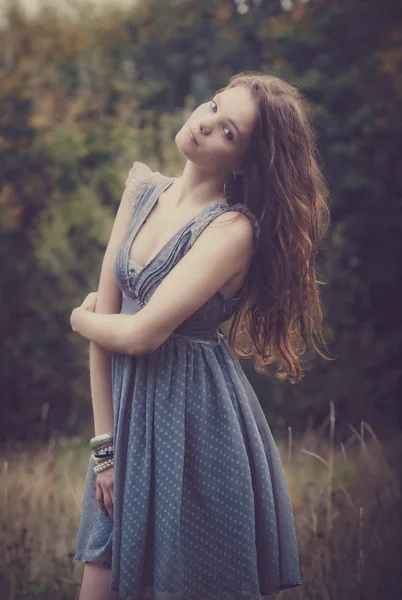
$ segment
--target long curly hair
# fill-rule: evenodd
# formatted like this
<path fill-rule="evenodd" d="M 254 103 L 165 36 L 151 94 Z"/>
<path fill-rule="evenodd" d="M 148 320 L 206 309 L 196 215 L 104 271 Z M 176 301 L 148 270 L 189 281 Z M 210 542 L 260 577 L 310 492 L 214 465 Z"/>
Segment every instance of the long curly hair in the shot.
<path fill-rule="evenodd" d="M 259 242 L 247 277 L 245 293 L 232 318 L 228 340 L 232 350 L 240 358 L 252 358 L 256 371 L 272 376 L 267 366 L 273 364 L 276 368 L 275 377 L 295 384 L 304 377 L 304 371 L 313 366 L 306 359 L 302 361 L 310 341 L 315 351 L 326 360 L 333 360 L 319 349 L 314 338 L 327 348 L 323 333 L 323 308 L 318 285 L 325 283 L 318 280 L 316 269 L 320 242 L 330 224 L 329 191 L 319 165 L 319 157 L 310 109 L 307 100 L 295 86 L 276 76 L 255 72 L 243 72 L 231 77 L 229 83 L 218 92 L 241 85 L 248 86 L 258 106 L 258 115 L 244 163 L 245 172 L 236 191 L 237 199 L 244 203 L 257 217 L 260 227 Z"/>

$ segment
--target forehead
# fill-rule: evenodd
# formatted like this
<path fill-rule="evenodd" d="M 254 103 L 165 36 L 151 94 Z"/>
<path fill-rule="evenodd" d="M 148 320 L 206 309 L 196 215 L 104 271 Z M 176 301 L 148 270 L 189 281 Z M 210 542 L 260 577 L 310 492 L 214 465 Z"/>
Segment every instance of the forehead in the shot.
<path fill-rule="evenodd" d="M 224 115 L 234 120 L 241 134 L 250 134 L 257 117 L 257 105 L 255 100 L 252 96 L 250 90 L 245 86 L 239 86 L 227 89 L 217 94 L 217 95 L 221 110 L 226 114 Z"/>

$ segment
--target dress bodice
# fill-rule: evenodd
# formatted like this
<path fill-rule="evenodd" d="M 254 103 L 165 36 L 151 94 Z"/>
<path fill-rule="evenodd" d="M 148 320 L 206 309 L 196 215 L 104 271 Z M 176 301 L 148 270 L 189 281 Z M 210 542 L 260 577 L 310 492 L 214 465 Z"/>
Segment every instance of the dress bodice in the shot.
<path fill-rule="evenodd" d="M 218 216 L 228 210 L 242 212 L 249 218 L 253 226 L 254 236 L 254 253 L 257 247 L 260 231 L 258 222 L 252 211 L 241 203 L 230 205 L 224 200 L 213 202 L 208 205 L 176 232 L 160 250 L 143 268 L 130 259 L 130 249 L 136 234 L 162 192 L 171 184 L 174 179 L 152 171 L 147 165 L 136 161 L 129 172 L 124 193 L 128 195 L 133 209 L 131 225 L 113 261 L 113 269 L 116 280 L 123 296 L 122 312 L 136 312 L 144 306 L 163 279 L 184 255 L 188 252 L 204 229 Z M 219 324 L 230 318 L 241 301 L 246 287 L 247 279 L 235 296 L 225 297 L 219 290 L 201 307 L 179 326 L 177 333 L 205 339 L 213 338 Z"/>

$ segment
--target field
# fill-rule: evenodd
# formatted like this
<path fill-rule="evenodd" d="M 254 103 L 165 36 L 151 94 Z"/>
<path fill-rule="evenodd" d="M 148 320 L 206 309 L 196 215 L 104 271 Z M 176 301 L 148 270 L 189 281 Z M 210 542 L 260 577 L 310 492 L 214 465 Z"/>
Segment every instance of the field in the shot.
<path fill-rule="evenodd" d="M 399 481 L 400 439 L 379 442 L 371 427 L 362 420 L 359 432 L 350 425 L 351 436 L 345 443 L 334 444 L 335 424 L 331 414 L 319 433 L 306 432 L 300 440 L 277 441 L 286 473 L 295 513 L 303 585 L 299 588 L 282 591 L 277 597 L 282 599 L 325 600 L 383 599 L 395 600 L 401 596 L 399 563 L 401 522 Z M 45 599 L 72 600 L 77 598 L 84 565 L 74 560 L 75 538 L 80 516 L 83 486 L 89 457 L 88 442 L 80 438 L 52 440 L 44 447 L 5 447 L 2 454 L 0 521 L 1 525 L 0 551 L 2 559 L 0 563 L 1 600 Z"/>

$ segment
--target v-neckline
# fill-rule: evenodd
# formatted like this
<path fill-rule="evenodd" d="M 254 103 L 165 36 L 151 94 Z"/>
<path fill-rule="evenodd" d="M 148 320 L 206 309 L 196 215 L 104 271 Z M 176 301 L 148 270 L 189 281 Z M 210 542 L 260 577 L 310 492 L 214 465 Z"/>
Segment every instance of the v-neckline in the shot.
<path fill-rule="evenodd" d="M 227 203 L 225 200 L 218 200 L 208 204 L 174 233 L 167 241 L 147 263 L 143 267 L 130 258 L 130 254 L 133 243 L 138 233 L 162 194 L 165 191 L 173 184 L 177 177 L 167 177 L 165 182 L 161 185 L 158 182 L 151 194 L 151 199 L 148 208 L 143 216 L 141 221 L 138 227 L 134 226 L 127 245 L 126 260 L 126 264 L 129 268 L 130 263 L 134 266 L 134 270 L 137 276 L 154 263 L 171 242 L 183 232 L 191 223 L 197 219 L 212 206 L 221 204 L 226 207 Z"/>

